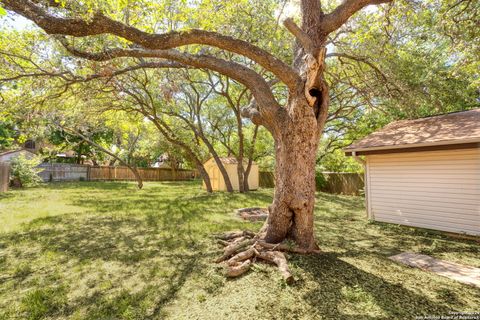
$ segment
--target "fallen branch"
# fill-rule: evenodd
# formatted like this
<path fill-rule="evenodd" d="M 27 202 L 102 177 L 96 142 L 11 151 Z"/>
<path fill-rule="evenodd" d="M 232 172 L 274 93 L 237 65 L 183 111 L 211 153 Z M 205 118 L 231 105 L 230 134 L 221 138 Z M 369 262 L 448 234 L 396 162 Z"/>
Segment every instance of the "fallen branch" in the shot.
<path fill-rule="evenodd" d="M 240 250 L 254 243 L 254 239 L 246 239 L 248 240 L 241 241 L 237 243 L 233 243 L 225 248 L 224 253 L 221 257 L 216 260 L 217 263 L 227 260 L 229 257 L 236 253 Z"/>
<path fill-rule="evenodd" d="M 258 259 L 260 259 L 276 265 L 287 284 L 293 284 L 294 278 L 289 269 L 286 257 L 282 251 L 299 254 L 317 254 L 321 252 L 320 250 L 309 250 L 289 245 L 284 243 L 274 244 L 265 242 L 262 238 L 262 232 L 256 233 L 249 231 L 235 231 L 220 235 L 217 234 L 218 242 L 225 247 L 223 255 L 216 260 L 217 263 L 224 263 L 226 270 L 226 276 L 231 277 L 237 277 L 244 274 L 250 269 L 252 264 Z"/>
<path fill-rule="evenodd" d="M 318 254 L 322 252 L 319 250 L 309 250 L 297 247 L 293 247 L 286 244 L 282 244 L 282 243 L 278 244 L 274 244 L 268 243 L 264 241 L 257 241 L 257 245 L 261 246 L 267 249 L 274 250 L 283 251 L 300 254 Z"/>
<path fill-rule="evenodd" d="M 251 260 L 247 260 L 245 261 L 239 265 L 233 266 L 227 268 L 227 273 L 226 273 L 228 277 L 237 277 L 243 274 L 249 270 L 251 266 L 252 262 Z"/>
<path fill-rule="evenodd" d="M 292 274 L 290 272 L 285 255 L 282 252 L 278 251 L 259 251 L 257 256 L 261 259 L 276 264 L 279 270 L 287 284 L 291 284 L 294 282 L 294 278 Z"/>
<path fill-rule="evenodd" d="M 235 265 L 239 262 L 240 262 L 253 258 L 258 252 L 254 247 L 250 247 L 250 248 L 237 254 L 228 260 L 227 263 L 229 265 Z"/>
<path fill-rule="evenodd" d="M 220 235 L 216 235 L 216 238 L 223 240 L 229 240 L 237 238 L 241 236 L 246 236 L 253 237 L 256 235 L 255 233 L 251 231 L 246 230 L 244 231 L 236 231 L 225 233 Z"/>

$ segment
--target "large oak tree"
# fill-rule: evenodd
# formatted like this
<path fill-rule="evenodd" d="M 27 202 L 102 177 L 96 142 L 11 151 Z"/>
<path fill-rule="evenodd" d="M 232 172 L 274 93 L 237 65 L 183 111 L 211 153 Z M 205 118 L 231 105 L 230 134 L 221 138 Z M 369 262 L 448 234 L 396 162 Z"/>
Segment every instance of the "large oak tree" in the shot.
<path fill-rule="evenodd" d="M 315 164 L 318 142 L 328 116 L 329 98 L 328 84 L 324 79 L 327 38 L 348 21 L 351 16 L 366 6 L 384 3 L 392 0 L 345 0 L 333 10 L 325 13 L 320 0 L 300 0 L 301 22 L 299 26 L 291 19 L 285 19 L 284 26 L 297 38 L 293 64 L 288 63 L 252 43 L 215 32 L 196 29 L 159 33 L 147 32 L 115 19 L 108 13 L 97 8 L 90 14 L 85 14 L 84 8 L 55 1 L 23 0 L 0 0 L 1 4 L 7 9 L 15 12 L 34 22 L 48 34 L 57 35 L 59 40 L 72 55 L 96 61 L 104 61 L 126 57 L 145 58 L 156 58 L 164 62 L 165 67 L 180 65 L 211 70 L 227 76 L 239 82 L 249 89 L 254 99 L 248 107 L 243 109 L 242 115 L 249 118 L 256 124 L 263 125 L 272 135 L 275 142 L 276 163 L 275 168 L 275 193 L 273 202 L 269 209 L 270 215 L 261 236 L 267 243 L 278 243 L 290 237 L 301 248 L 308 251 L 316 250 L 313 226 L 313 213 L 315 198 Z M 288 89 L 288 98 L 283 104 L 277 100 L 267 78 L 248 64 L 240 64 L 241 59 L 227 60 L 211 54 L 193 53 L 176 49 L 188 45 L 193 45 L 217 48 L 244 57 L 265 69 Z M 93 37 L 100 35 L 109 35 L 109 43 L 114 43 L 112 39 L 118 39 L 118 45 L 94 52 L 76 47 L 70 37 Z"/>

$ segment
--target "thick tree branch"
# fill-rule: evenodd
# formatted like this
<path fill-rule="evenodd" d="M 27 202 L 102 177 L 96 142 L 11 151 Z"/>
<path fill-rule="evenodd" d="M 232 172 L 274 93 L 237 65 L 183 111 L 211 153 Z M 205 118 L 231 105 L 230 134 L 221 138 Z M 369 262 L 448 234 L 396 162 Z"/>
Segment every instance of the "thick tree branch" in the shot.
<path fill-rule="evenodd" d="M 167 50 L 129 49 L 114 49 L 100 53 L 91 53 L 78 50 L 69 46 L 63 42 L 67 50 L 74 55 L 80 57 L 96 61 L 105 61 L 120 57 L 146 57 L 167 59 L 198 68 L 206 68 L 223 74 L 243 84 L 251 91 L 257 102 L 262 119 L 261 124 L 265 125 L 267 128 L 272 129 L 275 115 L 280 106 L 278 105 L 268 84 L 259 74 L 244 66 L 234 62 L 232 62 L 206 55 L 194 55 L 176 50 L 171 49 Z"/>
<path fill-rule="evenodd" d="M 303 48 L 309 53 L 314 54 L 315 49 L 314 44 L 308 34 L 301 29 L 291 18 L 286 18 L 283 23 L 289 32 L 293 34 Z"/>
<path fill-rule="evenodd" d="M 114 69 L 106 68 L 98 73 L 82 76 L 73 75 L 69 72 L 52 72 L 44 70 L 40 70 L 39 72 L 26 73 L 4 78 L 0 78 L 0 83 L 16 80 L 23 78 L 46 77 L 59 77 L 66 81 L 67 85 L 70 85 L 74 83 L 87 82 L 103 78 L 107 78 L 107 82 L 114 77 L 133 71 L 141 69 L 175 68 L 191 68 L 187 65 L 170 61 L 160 61 L 158 62 L 144 62 L 128 67 L 121 69 Z"/>
<path fill-rule="evenodd" d="M 162 34 L 154 34 L 148 33 L 114 20 L 100 13 L 95 14 L 90 21 L 77 18 L 66 18 L 58 17 L 29 0 L 0 0 L 7 10 L 11 10 L 33 21 L 47 33 L 82 37 L 103 34 L 111 34 L 126 39 L 147 49 L 158 50 L 164 50 L 192 44 L 206 45 L 216 47 L 242 55 L 256 62 L 274 74 L 293 91 L 301 84 L 300 78 L 292 68 L 268 52 L 248 42 L 213 32 L 195 29 L 180 32 L 176 31 Z"/>
<path fill-rule="evenodd" d="M 369 5 L 375 5 L 392 2 L 394 0 L 344 0 L 339 6 L 330 13 L 323 16 L 321 20 L 320 27 L 321 32 L 326 35 L 336 30 L 342 26 L 351 16 L 363 8 Z"/>
<path fill-rule="evenodd" d="M 188 65 L 171 61 L 159 61 L 157 62 L 144 62 L 128 67 L 122 69 L 112 70 L 107 68 L 98 73 L 89 75 L 84 77 L 77 76 L 70 82 L 86 82 L 102 78 L 108 78 L 107 81 L 115 77 L 123 74 L 141 69 L 149 69 L 172 68 L 176 69 L 181 68 L 191 68 Z"/>

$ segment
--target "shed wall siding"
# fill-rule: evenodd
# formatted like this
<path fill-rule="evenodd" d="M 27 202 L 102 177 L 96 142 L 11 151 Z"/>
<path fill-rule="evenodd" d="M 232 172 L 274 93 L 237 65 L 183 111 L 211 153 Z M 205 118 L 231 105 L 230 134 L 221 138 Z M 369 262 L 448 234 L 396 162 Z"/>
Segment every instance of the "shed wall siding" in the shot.
<path fill-rule="evenodd" d="M 378 221 L 428 228 L 452 232 L 480 235 L 480 148 L 459 150 L 438 151 L 377 155 L 371 155 L 367 157 L 368 175 L 368 207 L 370 215 Z"/>
<path fill-rule="evenodd" d="M 226 185 L 220 170 L 213 159 L 211 159 L 205 162 L 204 166 L 210 178 L 213 191 L 226 191 Z M 237 170 L 237 164 L 227 163 L 223 163 L 232 184 L 232 186 L 235 191 L 239 191 L 239 184 Z M 248 179 L 249 185 L 249 190 L 257 190 L 259 186 L 259 172 L 258 165 L 254 163 L 252 166 Z M 206 189 L 205 183 L 203 183 L 203 188 Z M 246 163 L 245 166 L 246 169 Z"/>

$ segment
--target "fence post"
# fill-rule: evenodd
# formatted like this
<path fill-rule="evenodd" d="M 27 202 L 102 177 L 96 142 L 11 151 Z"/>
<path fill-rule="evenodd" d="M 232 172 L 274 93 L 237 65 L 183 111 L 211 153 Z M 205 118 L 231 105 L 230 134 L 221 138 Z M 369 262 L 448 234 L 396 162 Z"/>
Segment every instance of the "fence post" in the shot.
<path fill-rule="evenodd" d="M 9 183 L 10 167 L 8 163 L 0 163 L 0 192 L 6 192 L 8 191 Z"/>

